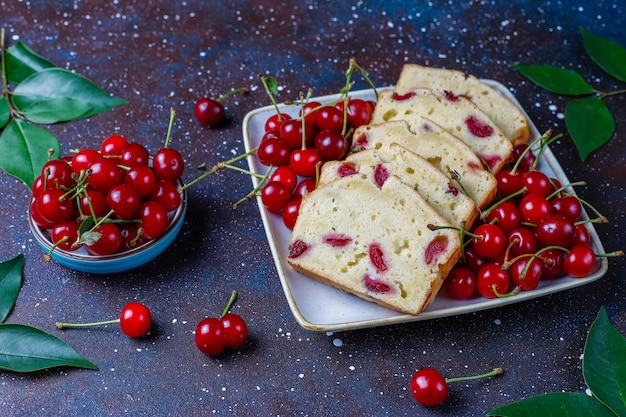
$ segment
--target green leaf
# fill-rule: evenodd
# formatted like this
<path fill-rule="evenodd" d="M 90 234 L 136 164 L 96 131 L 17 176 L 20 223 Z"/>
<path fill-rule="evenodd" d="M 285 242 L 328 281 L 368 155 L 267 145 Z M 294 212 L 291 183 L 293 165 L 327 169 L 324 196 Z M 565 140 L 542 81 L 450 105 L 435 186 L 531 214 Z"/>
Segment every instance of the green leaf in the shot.
<path fill-rule="evenodd" d="M 626 417 L 626 340 L 610 323 L 604 306 L 599 312 L 596 319 L 589 330 L 583 356 L 583 376 L 588 386 L 597 398 L 617 415 Z"/>
<path fill-rule="evenodd" d="M 626 82 L 626 49 L 618 44 L 593 34 L 583 28 L 580 28 L 583 37 L 584 47 L 589 55 L 604 71 L 621 81 Z"/>
<path fill-rule="evenodd" d="M 569 133 L 573 140 L 578 150 L 580 158 L 584 161 L 591 153 L 606 143 L 611 137 L 615 131 L 616 125 L 613 117 L 606 105 L 599 97 L 589 97 L 570 101 L 566 106 L 565 113 L 566 125 Z"/>
<path fill-rule="evenodd" d="M 593 397 L 580 393 L 556 392 L 540 395 L 532 396 L 504 406 L 499 407 L 489 412 L 486 416 L 513 417 L 618 417 L 607 408 L 600 402 Z"/>
<path fill-rule="evenodd" d="M 1 97 L 0 98 L 0 129 L 2 129 L 9 122 L 10 118 L 10 108 L 9 103 L 7 97 L 3 96 Z"/>
<path fill-rule="evenodd" d="M 31 75 L 39 71 L 49 68 L 55 67 L 54 65 L 21 42 L 18 42 L 8 49 L 5 54 L 6 60 L 6 69 L 8 81 L 13 83 L 18 84 Z"/>
<path fill-rule="evenodd" d="M 9 260 L 0 263 L 0 323 L 4 321 L 14 306 L 20 291 L 22 283 L 22 273 L 24 262 L 24 256 L 20 254 Z"/>
<path fill-rule="evenodd" d="M 585 81 L 580 74 L 572 70 L 548 65 L 539 65 L 529 66 L 514 64 L 512 65 L 534 83 L 543 88 L 554 93 L 566 95 L 576 95 L 591 94 L 597 91 Z"/>
<path fill-rule="evenodd" d="M 59 68 L 49 68 L 33 74 L 23 81 L 14 89 L 12 98 L 14 106 L 20 111 L 27 113 L 34 106 L 41 106 L 46 102 L 52 101 L 57 104 L 59 99 L 70 99 L 74 102 L 71 106 L 58 109 L 50 119 L 56 119 L 56 122 L 70 121 L 92 116 L 114 107 L 127 103 L 127 101 L 109 95 L 91 81 L 75 73 Z"/>
<path fill-rule="evenodd" d="M 278 83 L 275 77 L 269 76 L 270 77 L 265 77 L 265 80 L 267 88 L 271 93 L 275 95 L 278 94 Z"/>
<path fill-rule="evenodd" d="M 99 370 L 97 366 L 80 355 L 68 344 L 55 336 L 33 327 L 19 324 L 0 324 L 0 369 L 18 372 L 31 372 L 54 367 L 67 366 Z"/>
<path fill-rule="evenodd" d="M 11 120 L 0 137 L 0 166 L 6 173 L 15 177 L 21 180 L 29 187 L 31 187 L 36 177 L 40 175 L 42 167 L 48 160 L 48 150 L 52 149 L 55 155 L 60 155 L 60 146 L 58 140 L 49 132 L 39 127 L 22 120 Z"/>
<path fill-rule="evenodd" d="M 40 124 L 52 124 L 66 120 L 75 120 L 83 117 L 92 110 L 92 106 L 83 101 L 70 98 L 63 97 L 61 98 L 53 98 L 46 101 L 36 102 L 29 107 L 22 110 L 22 115 L 32 122 Z"/>

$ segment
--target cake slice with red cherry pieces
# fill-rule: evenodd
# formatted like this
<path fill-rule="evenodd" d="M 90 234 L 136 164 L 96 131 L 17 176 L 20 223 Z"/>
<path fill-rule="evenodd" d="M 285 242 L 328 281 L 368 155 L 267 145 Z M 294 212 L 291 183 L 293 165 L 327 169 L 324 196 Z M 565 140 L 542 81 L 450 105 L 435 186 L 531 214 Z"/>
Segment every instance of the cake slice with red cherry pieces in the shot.
<path fill-rule="evenodd" d="M 459 189 L 446 175 L 425 159 L 397 143 L 391 143 L 388 147 L 377 149 L 369 149 L 354 153 L 348 155 L 344 161 L 328 161 L 322 167 L 319 178 L 319 184 L 323 184 L 348 175 L 359 175 L 381 184 L 391 174 L 396 175 L 404 182 L 413 188 L 439 213 L 453 225 L 466 228 L 470 228 L 478 215 L 478 210 L 473 200 Z"/>
<path fill-rule="evenodd" d="M 481 160 L 487 165 L 491 172 L 495 174 L 500 171 L 511 155 L 513 148 L 512 143 L 492 121 L 489 117 L 472 102 L 465 97 L 446 94 L 439 91 L 426 88 L 418 88 L 403 96 L 399 96 L 390 89 L 381 91 L 371 118 L 371 124 L 377 124 L 393 120 L 406 120 L 413 129 L 421 122 L 422 117 L 426 117 L 438 124 L 450 133 L 456 136 L 468 145 Z"/>
<path fill-rule="evenodd" d="M 399 120 L 387 122 L 375 125 L 367 125 L 359 127 L 353 134 L 353 150 L 366 149 L 386 149 L 396 143 L 417 154 L 432 164 L 448 177 L 453 185 L 457 184 L 475 203 L 477 207 L 481 209 L 487 206 L 495 197 L 497 189 L 497 182 L 493 174 L 485 169 L 481 161 L 471 149 L 457 137 L 451 134 L 442 127 L 427 118 L 421 118 L 419 123 L 415 119 L 413 131 L 406 121 Z M 460 188 L 455 187 L 452 192 Z"/>
<path fill-rule="evenodd" d="M 304 196 L 292 234 L 289 249 L 288 262 L 294 269 L 319 281 L 364 299 L 403 313 L 417 315 L 433 301 L 448 273 L 461 256 L 461 244 L 458 231 L 453 229 L 430 230 L 428 224 L 449 225 L 447 221 L 426 202 L 417 191 L 400 180 L 397 176 L 391 175 L 381 184 L 357 175 L 350 175 L 324 184 Z"/>
<path fill-rule="evenodd" d="M 394 88 L 395 95 L 403 96 L 418 88 L 430 88 L 446 92 L 453 95 L 465 97 L 477 105 L 500 129 L 514 145 L 528 142 L 530 129 L 526 116 L 514 102 L 491 86 L 473 75 L 457 70 L 424 66 L 416 64 L 405 64 Z"/>

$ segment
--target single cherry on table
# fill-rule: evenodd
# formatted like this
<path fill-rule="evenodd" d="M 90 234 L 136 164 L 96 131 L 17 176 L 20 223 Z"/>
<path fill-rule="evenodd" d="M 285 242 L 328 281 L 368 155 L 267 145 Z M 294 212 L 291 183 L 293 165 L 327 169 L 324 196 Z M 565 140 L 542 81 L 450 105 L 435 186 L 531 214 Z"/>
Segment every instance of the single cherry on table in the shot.
<path fill-rule="evenodd" d="M 152 323 L 152 316 L 148 307 L 141 303 L 137 302 L 130 302 L 122 308 L 119 319 L 96 322 L 84 323 L 71 323 L 59 322 L 55 323 L 55 327 L 61 330 L 68 328 L 78 328 L 89 327 L 113 324 L 119 324 L 123 333 L 129 337 L 134 338 L 138 338 L 147 334 L 150 330 Z"/>

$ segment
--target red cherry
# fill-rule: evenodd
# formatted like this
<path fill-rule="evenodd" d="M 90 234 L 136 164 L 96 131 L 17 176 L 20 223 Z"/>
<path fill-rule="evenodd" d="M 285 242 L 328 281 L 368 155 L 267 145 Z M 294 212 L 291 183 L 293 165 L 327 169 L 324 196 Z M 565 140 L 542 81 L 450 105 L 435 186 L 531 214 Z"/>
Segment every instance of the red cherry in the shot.
<path fill-rule="evenodd" d="M 311 101 L 306 103 L 303 107 L 300 112 L 300 118 L 304 113 L 305 117 L 305 123 L 313 128 L 317 128 L 318 114 L 317 110 L 322 106 L 319 102 L 315 101 Z"/>
<path fill-rule="evenodd" d="M 413 375 L 410 385 L 411 392 L 414 398 L 422 405 L 430 407 L 439 405 L 444 402 L 448 394 L 448 386 L 444 377 L 437 371 L 431 368 L 422 368 Z"/>
<path fill-rule="evenodd" d="M 302 201 L 302 198 L 298 196 L 293 198 L 287 202 L 283 209 L 282 214 L 283 222 L 288 229 L 292 230 L 295 225 L 299 213 L 299 209 Z"/>
<path fill-rule="evenodd" d="M 522 257 L 515 261 L 510 267 L 509 272 L 512 283 L 523 291 L 533 290 L 533 289 L 537 288 L 539 281 L 543 273 L 543 263 L 538 257 Z"/>
<path fill-rule="evenodd" d="M 51 233 L 51 239 L 54 245 L 58 248 L 67 251 L 75 251 L 78 247 L 73 247 L 73 244 L 79 239 L 79 224 L 74 221 L 65 221 L 55 224 Z"/>
<path fill-rule="evenodd" d="M 148 198 L 152 201 L 155 201 L 161 204 L 167 212 L 173 211 L 179 207 L 182 198 L 177 186 L 173 182 L 166 180 L 157 180 L 153 191 Z"/>
<path fill-rule="evenodd" d="M 82 213 L 96 218 L 105 216 L 110 210 L 107 200 L 107 196 L 104 194 L 88 187 L 79 198 L 78 205 Z"/>
<path fill-rule="evenodd" d="M 143 165 L 147 166 L 149 162 L 150 157 L 149 153 L 146 148 L 142 145 L 135 142 L 130 142 L 124 149 L 122 153 L 120 164 L 127 167 L 133 167 L 137 165 Z"/>
<path fill-rule="evenodd" d="M 291 119 L 291 115 L 280 113 L 282 114 L 275 114 L 269 117 L 266 121 L 265 126 L 265 130 L 266 132 L 272 130 L 279 130 L 283 122 Z"/>
<path fill-rule="evenodd" d="M 524 174 L 522 181 L 522 186 L 526 188 L 526 194 L 537 194 L 546 197 L 551 193 L 552 189 L 552 185 L 547 175 L 540 171 L 535 170 L 531 170 Z"/>
<path fill-rule="evenodd" d="M 330 130 L 340 132 L 343 130 L 343 112 L 339 108 L 332 106 L 324 106 L 318 110 L 317 126 L 321 130 Z"/>
<path fill-rule="evenodd" d="M 594 269 L 596 264 L 596 256 L 591 246 L 586 244 L 576 244 L 571 249 L 569 253 L 565 256 L 563 267 L 567 275 L 576 278 L 588 277 Z"/>
<path fill-rule="evenodd" d="M 153 170 L 156 178 L 171 181 L 177 181 L 182 175 L 184 168 L 184 161 L 181 154 L 176 150 L 172 148 L 160 148 L 155 154 L 153 158 Z"/>
<path fill-rule="evenodd" d="M 520 225 L 521 221 L 521 215 L 516 205 L 510 201 L 506 200 L 498 203 L 497 206 L 490 211 L 486 219 L 486 223 L 494 223 L 505 233 L 509 232 Z"/>
<path fill-rule="evenodd" d="M 551 213 L 552 209 L 550 204 L 543 195 L 535 194 L 529 194 L 523 198 L 519 205 L 519 210 L 523 221 L 536 225 L 541 219 Z"/>
<path fill-rule="evenodd" d="M 86 245 L 87 251 L 91 254 L 100 256 L 114 254 L 120 247 L 122 242 L 122 238 L 120 230 L 114 223 L 104 223 L 94 229 L 94 232 L 98 233 L 100 237 L 95 242 Z"/>
<path fill-rule="evenodd" d="M 538 221 L 536 231 L 537 240 L 544 246 L 552 246 L 569 247 L 575 235 L 575 226 L 573 221 L 563 215 L 557 214 L 549 214 Z"/>
<path fill-rule="evenodd" d="M 203 125 L 213 127 L 217 126 L 223 122 L 225 113 L 224 106 L 217 100 L 206 97 L 196 101 L 194 108 L 194 114 L 197 120 Z"/>
<path fill-rule="evenodd" d="M 210 356 L 214 356 L 222 353 L 226 345 L 223 323 L 217 318 L 209 317 L 204 319 L 197 325 L 195 333 L 195 344 L 200 351 Z"/>
<path fill-rule="evenodd" d="M 280 138 L 288 144 L 291 149 L 298 149 L 303 147 L 303 139 L 306 146 L 312 144 L 315 136 L 315 130 L 313 126 L 305 124 L 303 131 L 302 120 L 300 119 L 291 119 L 283 122 L 280 127 Z"/>
<path fill-rule="evenodd" d="M 141 202 L 140 198 L 136 191 L 131 186 L 124 184 L 118 184 L 109 190 L 106 198 L 108 205 L 120 219 L 128 220 L 135 219 Z"/>
<path fill-rule="evenodd" d="M 575 222 L 581 218 L 582 214 L 582 207 L 580 202 L 577 197 L 571 196 L 563 196 L 551 200 L 552 210 L 555 213 L 560 214 L 570 219 Z"/>
<path fill-rule="evenodd" d="M 50 188 L 54 187 L 59 188 L 72 188 L 75 184 L 72 167 L 64 160 L 57 159 L 48 161 L 43 167 L 41 177 L 44 182 L 45 182 L 46 188 Z"/>
<path fill-rule="evenodd" d="M 101 158 L 102 156 L 98 151 L 91 149 L 83 149 L 76 153 L 72 158 L 71 166 L 73 171 L 77 174 L 87 170 L 92 162 L 96 160 Z"/>
<path fill-rule="evenodd" d="M 156 239 L 163 235 L 169 225 L 169 221 L 166 209 L 159 203 L 155 201 L 147 201 L 142 204 L 139 210 L 139 214 L 141 221 L 141 227 L 145 236 L 150 239 Z"/>
<path fill-rule="evenodd" d="M 147 334 L 151 328 L 152 318 L 150 310 L 143 304 L 136 302 L 131 302 L 124 306 L 120 314 L 120 328 L 124 334 L 132 338 L 136 338 L 141 337 Z"/>
<path fill-rule="evenodd" d="M 248 334 L 247 325 L 242 317 L 233 313 L 227 313 L 221 317 L 221 320 L 224 331 L 225 348 L 236 349 L 242 346 L 246 341 Z"/>
<path fill-rule="evenodd" d="M 291 168 L 287 166 L 279 166 L 270 176 L 267 182 L 277 181 L 283 183 L 290 191 L 290 192 L 294 190 L 298 182 L 297 176 Z"/>
<path fill-rule="evenodd" d="M 42 192 L 40 196 L 35 201 L 39 213 L 50 222 L 57 223 L 69 219 L 73 212 L 73 205 L 71 200 L 65 195 L 65 191 L 57 188 L 51 188 Z"/>
<path fill-rule="evenodd" d="M 315 135 L 314 146 L 316 148 L 324 160 L 338 160 L 344 157 L 348 149 L 348 143 L 345 137 L 340 132 L 329 130 L 324 130 Z"/>
<path fill-rule="evenodd" d="M 264 205 L 269 211 L 277 213 L 281 211 L 290 199 L 291 192 L 285 184 L 277 181 L 272 181 L 264 185 L 261 192 L 261 198 Z"/>
<path fill-rule="evenodd" d="M 472 298 L 476 293 L 477 284 L 475 275 L 468 269 L 456 266 L 452 270 L 445 281 L 445 287 L 450 297 L 460 300 L 464 300 Z"/>
<path fill-rule="evenodd" d="M 523 173 L 519 170 L 514 173 L 509 169 L 503 169 L 496 174 L 497 186 L 497 190 L 501 197 L 506 197 L 515 193 L 521 190 L 523 186 L 522 183 Z"/>
<path fill-rule="evenodd" d="M 89 163 L 89 169 L 91 173 L 87 179 L 87 183 L 99 192 L 106 193 L 113 187 L 121 183 L 123 179 L 123 173 L 116 163 L 116 162 L 110 159 L 102 157 Z"/>
<path fill-rule="evenodd" d="M 479 293 L 486 298 L 497 298 L 507 293 L 510 282 L 510 278 L 507 271 L 503 270 L 501 266 L 494 264 L 488 264 L 481 268 L 477 275 L 477 288 Z"/>
<path fill-rule="evenodd" d="M 323 162 L 320 153 L 314 148 L 307 148 L 305 149 L 298 149 L 293 151 L 290 156 L 290 166 L 297 175 L 304 176 L 315 176 L 317 169 L 317 164 Z"/>
<path fill-rule="evenodd" d="M 487 224 L 482 224 L 475 229 L 473 233 L 475 236 L 472 240 L 473 245 L 478 254 L 486 258 L 494 258 L 503 253 L 506 243 L 506 239 L 502 230 L 498 227 L 492 224 L 486 223 Z"/>
<path fill-rule="evenodd" d="M 314 190 L 317 186 L 316 181 L 314 178 L 307 178 L 299 182 L 294 191 L 294 196 L 304 197 L 305 194 Z"/>
<path fill-rule="evenodd" d="M 519 144 L 514 146 L 511 157 L 515 164 L 521 157 L 518 167 L 524 169 L 528 169 L 532 167 L 536 161 L 536 157 L 532 151 L 527 148 L 530 147 L 526 144 Z"/>
<path fill-rule="evenodd" d="M 275 138 L 270 138 L 261 142 L 257 151 L 257 157 L 262 164 L 270 166 L 285 166 L 289 164 L 291 152 L 291 149 L 288 144 L 281 139 Z"/>
<path fill-rule="evenodd" d="M 133 188 L 141 198 L 149 196 L 154 190 L 156 182 L 156 178 L 152 169 L 145 165 L 137 165 L 130 168 L 125 174 L 123 182 Z"/>
<path fill-rule="evenodd" d="M 100 150 L 101 155 L 106 156 L 112 158 L 117 162 L 121 161 L 121 158 L 124 148 L 128 145 L 128 141 L 122 136 L 118 135 L 113 135 L 108 137 L 103 141 L 101 145 Z"/>

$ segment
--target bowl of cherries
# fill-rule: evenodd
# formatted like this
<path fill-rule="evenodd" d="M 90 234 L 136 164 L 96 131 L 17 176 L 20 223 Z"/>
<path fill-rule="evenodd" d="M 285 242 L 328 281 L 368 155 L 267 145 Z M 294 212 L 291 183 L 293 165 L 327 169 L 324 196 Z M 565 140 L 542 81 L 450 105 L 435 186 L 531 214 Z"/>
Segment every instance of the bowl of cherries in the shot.
<path fill-rule="evenodd" d="M 178 151 L 166 145 L 151 155 L 144 145 L 136 142 L 130 142 L 122 136 L 114 135 L 103 140 L 99 149 L 82 149 L 62 158 L 49 160 L 33 183 L 29 214 L 30 227 L 36 239 L 46 253 L 46 259 L 56 261 L 72 269 L 90 273 L 115 273 L 135 268 L 152 260 L 166 249 L 174 240 L 183 225 L 187 204 L 187 195 L 181 177 L 184 167 L 184 160 Z"/>

